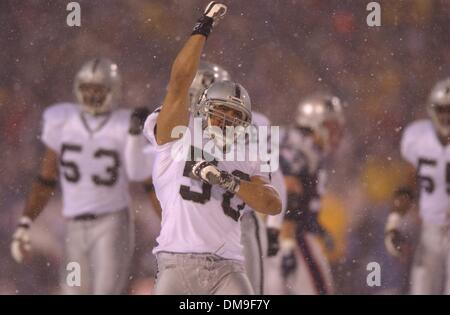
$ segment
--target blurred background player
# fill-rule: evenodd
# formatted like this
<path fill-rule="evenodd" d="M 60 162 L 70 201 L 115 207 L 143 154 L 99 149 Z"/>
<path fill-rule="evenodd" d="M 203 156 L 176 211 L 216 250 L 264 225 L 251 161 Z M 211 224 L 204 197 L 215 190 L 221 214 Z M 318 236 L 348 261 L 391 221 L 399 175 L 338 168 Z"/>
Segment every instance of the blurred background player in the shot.
<path fill-rule="evenodd" d="M 411 122 L 404 131 L 401 142 L 401 153 L 403 157 L 409 164 L 409 168 L 404 175 L 409 179 L 408 184 L 396 190 L 392 211 L 386 224 L 385 244 L 388 251 L 393 255 L 400 258 L 408 257 L 414 249 L 414 241 L 404 233 L 404 220 L 413 204 L 417 202 L 419 206 L 419 213 L 421 220 L 421 230 L 419 243 L 414 255 L 411 277 L 411 294 L 450 294 L 450 190 L 449 186 L 450 176 L 450 77 L 437 83 L 432 90 L 428 100 L 427 109 L 430 118 Z M 416 192 L 418 182 L 420 191 Z"/>
<path fill-rule="evenodd" d="M 264 267 L 263 277 L 261 279 L 263 287 L 262 293 L 274 294 L 272 279 L 271 275 L 276 274 L 279 269 L 279 264 L 276 256 L 280 249 L 280 244 L 279 237 L 287 207 L 287 189 L 281 167 L 278 168 L 271 171 L 270 178 L 272 184 L 278 191 L 280 195 L 282 206 L 282 211 L 278 214 L 274 216 L 266 216 L 264 223 L 266 230 L 264 237 L 266 246 L 263 250 L 264 255 L 263 259 Z M 270 121 L 266 116 L 254 112 L 255 116 L 253 124 L 261 126 L 268 126 L 270 129 L 271 123 Z M 278 139 L 275 145 L 280 146 L 280 139 Z M 282 135 L 280 127 L 279 133 L 279 137 Z M 266 141 L 270 143 L 270 138 Z M 270 133 L 267 137 L 271 138 Z M 280 154 L 278 150 L 276 154 Z"/>
<path fill-rule="evenodd" d="M 329 233 L 323 228 L 318 220 L 319 212 L 321 208 L 321 198 L 325 190 L 326 175 L 324 167 L 325 158 L 337 148 L 342 138 L 344 119 L 340 99 L 332 95 L 324 94 L 316 94 L 302 101 L 298 106 L 295 124 L 287 129 L 282 138 L 280 153 L 280 163 L 285 179 L 288 197 L 287 208 L 280 236 L 281 248 L 277 262 L 277 268 L 271 271 L 269 277 L 268 293 L 279 294 L 330 294 L 333 290 L 333 283 L 329 264 L 320 244 L 319 239 L 323 240 L 327 246 L 332 247 L 333 241 Z"/>
<path fill-rule="evenodd" d="M 156 193 L 163 209 L 161 232 L 157 240 L 158 244 L 154 251 L 158 260 L 158 272 L 156 288 L 156 294 L 252 294 L 253 290 L 245 271 L 240 234 L 240 213 L 247 205 L 258 211 L 269 214 L 277 214 L 281 208 L 277 192 L 265 179 L 261 173 L 259 161 L 227 161 L 210 154 L 230 152 L 237 148 L 232 145 L 235 139 L 226 134 L 227 127 L 248 127 L 251 122 L 251 103 L 247 91 L 239 84 L 229 81 L 216 82 L 209 86 L 202 94 L 197 110 L 191 116 L 189 111 L 192 100 L 188 103 L 192 82 L 198 69 L 199 61 L 206 39 L 214 26 L 226 13 L 227 7 L 215 2 L 211 2 L 195 26 L 191 36 L 177 56 L 172 68 L 167 94 L 161 108 L 155 111 L 146 121 L 145 133 L 154 146 L 157 153 L 155 163 L 164 166 L 157 169 L 153 175 Z M 185 143 L 172 136 L 173 127 L 187 126 L 193 135 L 199 137 L 202 145 L 204 140 L 213 143 L 216 150 L 208 154 L 201 148 L 190 146 L 186 158 L 179 159 L 173 156 L 173 152 L 184 152 L 180 147 Z M 194 118 L 198 114 L 202 124 L 201 131 L 205 131 L 209 139 L 203 139 L 203 133 L 196 134 L 193 126 Z"/>
<path fill-rule="evenodd" d="M 130 199 L 128 189 L 129 180 L 137 174 L 128 174 L 132 169 L 131 165 L 142 161 L 143 140 L 142 127 L 147 114 L 146 109 L 136 109 L 133 113 L 129 110 L 117 108 L 120 102 L 121 78 L 117 65 L 108 59 L 100 58 L 86 62 L 75 76 L 74 90 L 78 103 L 60 103 L 47 108 L 43 115 L 43 129 L 41 138 L 46 147 L 39 174 L 33 185 L 11 244 L 12 257 L 19 263 L 26 262 L 31 250 L 30 228 L 33 222 L 43 210 L 54 192 L 59 178 L 61 182 L 63 202 L 63 216 L 67 219 L 66 254 L 67 263 L 74 262 L 79 264 L 81 272 L 81 286 L 64 286 L 68 293 L 101 294 L 118 294 L 122 292 L 127 281 L 130 262 L 134 247 L 134 237 L 133 220 L 129 207 Z M 140 170 L 146 179 L 150 176 L 150 171 L 144 168 Z"/>

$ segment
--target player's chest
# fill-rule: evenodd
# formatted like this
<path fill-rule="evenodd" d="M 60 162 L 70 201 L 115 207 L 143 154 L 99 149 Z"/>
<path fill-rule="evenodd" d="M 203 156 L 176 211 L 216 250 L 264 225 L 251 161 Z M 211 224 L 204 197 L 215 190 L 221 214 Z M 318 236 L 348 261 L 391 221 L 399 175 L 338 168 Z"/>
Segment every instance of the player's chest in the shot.
<path fill-rule="evenodd" d="M 241 212 L 247 205 L 238 197 L 232 193 L 225 190 L 216 185 L 211 185 L 192 178 L 192 168 L 196 161 L 190 159 L 184 162 L 180 162 L 180 174 L 176 174 L 174 178 L 178 177 L 179 187 L 171 187 L 177 190 L 184 201 L 201 208 L 209 209 L 212 207 L 217 207 L 221 209 L 224 215 L 237 222 L 241 216 Z M 250 171 L 249 166 L 246 162 L 219 161 L 211 156 L 202 156 L 213 164 L 217 166 L 220 170 L 228 172 L 246 181 L 250 181 Z"/>
<path fill-rule="evenodd" d="M 61 154 L 70 151 L 77 151 L 80 156 L 87 159 L 100 155 L 102 155 L 101 151 L 113 151 L 120 152 L 124 144 L 125 134 L 120 134 L 119 130 L 115 125 L 113 119 L 108 119 L 94 127 L 89 127 L 87 123 L 77 116 L 71 119 L 60 131 L 61 146 L 60 151 Z"/>
<path fill-rule="evenodd" d="M 111 134 L 104 132 L 100 132 L 93 134 L 81 131 L 79 128 L 71 128 L 69 127 L 62 130 L 59 154 L 59 165 L 62 178 L 69 183 L 74 184 L 85 182 L 93 183 L 97 186 L 114 186 L 118 180 L 122 171 L 122 154 L 124 144 Z"/>

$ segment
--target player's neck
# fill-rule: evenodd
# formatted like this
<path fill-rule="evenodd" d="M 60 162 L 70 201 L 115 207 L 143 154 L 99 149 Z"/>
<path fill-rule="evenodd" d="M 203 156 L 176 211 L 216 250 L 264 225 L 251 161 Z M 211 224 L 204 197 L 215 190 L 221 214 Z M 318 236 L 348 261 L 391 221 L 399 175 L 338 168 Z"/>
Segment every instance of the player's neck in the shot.
<path fill-rule="evenodd" d="M 82 112 L 81 115 L 81 119 L 85 127 L 90 134 L 92 134 L 102 129 L 104 125 L 108 122 L 111 115 L 110 111 L 109 113 L 95 114 L 86 112 Z"/>
<path fill-rule="evenodd" d="M 108 116 L 112 113 L 108 111 L 106 112 L 90 112 L 84 111 L 83 114 L 90 118 L 103 118 Z"/>

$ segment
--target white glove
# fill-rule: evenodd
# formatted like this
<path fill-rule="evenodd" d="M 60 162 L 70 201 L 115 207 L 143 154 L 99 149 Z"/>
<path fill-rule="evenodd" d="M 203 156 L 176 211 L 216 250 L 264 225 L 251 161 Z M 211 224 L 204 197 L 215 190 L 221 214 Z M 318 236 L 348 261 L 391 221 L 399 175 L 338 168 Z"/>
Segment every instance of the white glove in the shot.
<path fill-rule="evenodd" d="M 204 12 L 204 15 L 213 19 L 214 21 L 212 26 L 216 26 L 220 20 L 224 17 L 227 11 L 227 6 L 223 4 L 215 2 L 216 1 L 211 1 L 207 6 Z"/>
<path fill-rule="evenodd" d="M 227 11 L 227 7 L 224 5 L 213 1 L 208 4 L 202 16 L 200 17 L 195 25 L 193 30 L 191 34 L 193 35 L 200 34 L 208 37 L 213 28 L 218 24 L 220 20 L 224 17 Z"/>
<path fill-rule="evenodd" d="M 239 190 L 240 184 L 239 178 L 229 173 L 224 171 L 220 171 L 216 166 L 209 162 L 204 160 L 201 160 L 194 165 L 192 169 L 193 175 L 201 180 L 206 183 L 213 185 L 218 185 L 224 189 L 233 193 L 235 193 Z"/>
<path fill-rule="evenodd" d="M 32 222 L 30 218 L 23 216 L 19 221 L 18 227 L 13 235 L 13 239 L 11 245 L 11 254 L 14 259 L 17 263 L 23 263 L 30 254 L 31 248 L 29 232 L 30 226 Z"/>

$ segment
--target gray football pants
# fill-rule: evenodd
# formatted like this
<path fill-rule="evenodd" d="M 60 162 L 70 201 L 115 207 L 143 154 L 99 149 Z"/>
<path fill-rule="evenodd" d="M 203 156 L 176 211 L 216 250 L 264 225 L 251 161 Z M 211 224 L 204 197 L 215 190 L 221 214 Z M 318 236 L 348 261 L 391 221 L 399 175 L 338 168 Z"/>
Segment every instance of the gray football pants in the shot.
<path fill-rule="evenodd" d="M 69 271 L 63 272 L 63 286 L 66 290 L 66 294 L 120 294 L 124 291 L 129 275 L 129 271 L 132 255 L 134 251 L 134 224 L 129 210 L 123 210 L 118 212 L 102 215 L 95 219 L 91 220 L 68 220 L 66 243 L 66 257 L 67 261 L 66 265 L 70 262 L 75 262 L 79 264 L 81 276 L 81 286 L 69 286 L 66 277 Z"/>
<path fill-rule="evenodd" d="M 241 218 L 241 242 L 244 248 L 245 266 L 248 277 L 256 295 L 264 294 L 263 290 L 264 282 L 264 258 L 267 252 L 267 235 L 265 225 L 262 219 L 253 211 L 245 212 L 244 213 Z"/>
<path fill-rule="evenodd" d="M 445 294 L 450 295 L 450 226 L 439 226 L 423 222 L 420 241 L 415 253 L 411 278 L 411 294 Z"/>
<path fill-rule="evenodd" d="M 242 262 L 234 260 L 225 259 L 213 254 L 190 254 L 161 252 L 157 254 L 158 270 L 154 294 L 161 295 L 248 295 L 253 294 L 253 290 L 245 272 L 245 268 Z"/>

